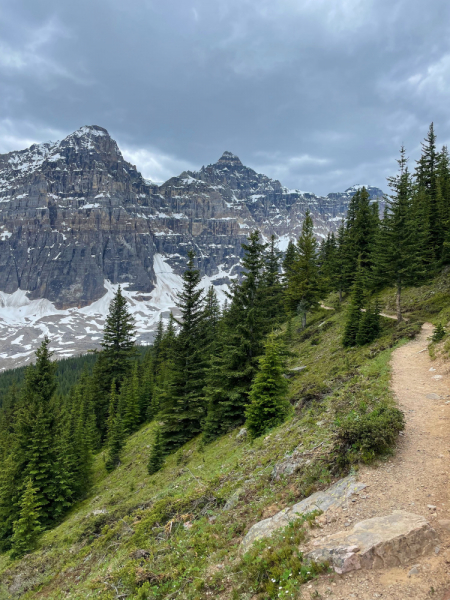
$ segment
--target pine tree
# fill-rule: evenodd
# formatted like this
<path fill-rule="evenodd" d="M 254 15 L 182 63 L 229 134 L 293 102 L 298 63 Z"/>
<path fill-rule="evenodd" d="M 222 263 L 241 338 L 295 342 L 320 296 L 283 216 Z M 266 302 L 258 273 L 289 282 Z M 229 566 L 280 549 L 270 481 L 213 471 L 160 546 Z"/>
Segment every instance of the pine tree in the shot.
<path fill-rule="evenodd" d="M 378 304 L 376 301 L 375 305 L 369 305 L 366 310 L 362 315 L 360 321 L 357 335 L 356 336 L 356 345 L 364 345 L 373 342 L 379 336 L 381 327 L 380 318 L 380 309 Z"/>
<path fill-rule="evenodd" d="M 275 246 L 275 236 L 272 234 L 265 258 L 265 267 L 262 285 L 265 290 L 264 296 L 265 302 L 265 309 L 270 326 L 276 326 L 281 322 L 285 313 L 284 306 L 284 293 L 283 286 L 281 282 L 280 271 L 280 260 L 281 254 Z"/>
<path fill-rule="evenodd" d="M 287 278 L 290 276 L 290 272 L 292 267 L 295 262 L 297 254 L 297 248 L 294 242 L 290 240 L 284 257 L 282 265 L 284 273 Z"/>
<path fill-rule="evenodd" d="M 164 446 L 160 428 L 158 427 L 155 433 L 155 438 L 151 450 L 147 467 L 148 474 L 152 475 L 157 472 L 161 469 L 164 463 Z"/>
<path fill-rule="evenodd" d="M 244 251 L 242 281 L 233 285 L 229 295 L 231 303 L 224 311 L 214 355 L 207 377 L 205 393 L 208 409 L 207 416 L 203 425 L 204 441 L 207 442 L 243 423 L 245 410 L 252 381 L 258 367 L 258 357 L 263 353 L 263 341 L 272 326 L 267 316 L 265 304 L 265 255 L 266 245 L 261 243 L 259 231 L 255 231 L 249 236 L 247 244 L 243 244 Z"/>
<path fill-rule="evenodd" d="M 393 193 L 386 201 L 386 210 L 379 231 L 374 253 L 375 265 L 372 271 L 372 277 L 379 284 L 395 285 L 396 289 L 397 321 L 402 322 L 401 293 L 404 286 L 416 283 L 424 275 L 424 271 L 420 232 L 420 225 L 414 220 L 412 198 L 412 182 L 408 171 L 405 150 L 402 146 L 399 161 L 399 174 L 387 180 Z"/>
<path fill-rule="evenodd" d="M 108 400 L 113 378 L 119 390 L 124 379 L 129 375 L 136 356 L 136 351 L 134 339 L 135 333 L 134 319 L 127 309 L 127 300 L 123 295 L 120 285 L 110 305 L 105 324 L 102 344 L 102 351 L 98 354 L 98 358 L 93 371 L 93 396 L 98 429 L 103 441 L 106 435 L 106 424 L 108 417 Z"/>
<path fill-rule="evenodd" d="M 201 431 L 201 421 L 204 417 L 205 409 L 203 390 L 205 379 L 205 363 L 202 348 L 204 304 L 203 291 L 200 287 L 200 273 L 194 264 L 194 254 L 191 250 L 188 254 L 188 264 L 183 276 L 183 289 L 178 294 L 177 303 L 182 318 L 178 321 L 180 328 L 174 347 L 173 362 L 173 394 L 164 408 L 161 417 L 164 423 L 161 432 L 165 449 L 168 453 L 176 449 Z"/>
<path fill-rule="evenodd" d="M 319 272 L 317 256 L 317 242 L 314 236 L 313 229 L 313 222 L 308 210 L 302 225 L 302 232 L 297 244 L 297 255 L 295 260 L 290 269 L 286 292 L 286 303 L 288 312 L 291 313 L 299 312 L 302 316 L 303 327 L 306 327 L 306 317 L 307 313 L 315 310 L 318 306 L 318 301 L 320 296 L 319 277 Z"/>
<path fill-rule="evenodd" d="M 123 419 L 124 405 L 123 407 L 124 396 L 123 392 L 117 397 L 116 383 L 114 379 L 111 385 L 109 408 L 107 445 L 108 453 L 105 465 L 108 471 L 111 471 L 120 464 L 120 456 L 124 445 L 125 435 L 123 424 Z"/>
<path fill-rule="evenodd" d="M 139 394 L 139 422 L 143 423 L 148 420 L 149 421 L 153 419 L 156 413 L 153 413 L 152 407 L 152 403 L 154 388 L 154 356 L 151 350 L 146 353 L 141 369 L 141 380 Z"/>
<path fill-rule="evenodd" d="M 431 123 L 428 131 L 427 136 L 422 144 L 422 153 L 421 158 L 417 161 L 416 174 L 416 181 L 418 189 L 424 191 L 423 201 L 427 203 L 427 209 L 429 221 L 430 235 L 430 241 L 435 259 L 439 261 L 444 237 L 442 214 L 440 214 L 438 199 L 438 165 L 439 159 L 436 147 L 436 135 L 434 131 L 434 124 Z"/>
<path fill-rule="evenodd" d="M 21 502 L 20 516 L 14 524 L 12 539 L 12 557 L 16 558 L 20 557 L 34 549 L 38 537 L 41 532 L 40 517 L 40 504 L 38 499 L 36 490 L 33 486 L 31 479 L 28 479 Z"/>
<path fill-rule="evenodd" d="M 363 281 L 364 277 L 362 268 L 359 266 L 353 286 L 351 300 L 348 310 L 343 339 L 343 343 L 344 347 L 355 346 L 360 324 L 362 312 L 361 312 L 364 302 L 364 290 Z"/>
<path fill-rule="evenodd" d="M 124 432 L 127 436 L 137 430 L 140 422 L 140 400 L 138 362 L 135 361 L 130 375 L 123 384 L 121 390 L 121 394 L 123 394 L 123 400 L 124 412 L 122 418 L 122 423 Z"/>
<path fill-rule="evenodd" d="M 290 405 L 286 397 L 288 383 L 283 377 L 283 365 L 281 344 L 272 334 L 265 345 L 265 352 L 259 361 L 260 369 L 256 375 L 249 395 L 250 403 L 246 410 L 246 426 L 251 437 L 255 438 L 283 422 L 286 418 L 290 411 Z"/>

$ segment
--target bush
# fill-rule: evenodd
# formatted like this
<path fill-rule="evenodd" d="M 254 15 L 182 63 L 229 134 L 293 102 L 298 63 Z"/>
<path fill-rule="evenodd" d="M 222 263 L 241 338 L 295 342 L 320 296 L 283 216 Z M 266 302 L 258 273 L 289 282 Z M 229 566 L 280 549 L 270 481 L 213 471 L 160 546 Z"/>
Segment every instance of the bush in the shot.
<path fill-rule="evenodd" d="M 389 453 L 395 442 L 398 435 L 404 428 L 404 414 L 398 409 L 384 403 L 369 412 L 362 412 L 352 411 L 345 417 L 337 422 L 337 435 L 340 459 L 347 463 L 361 461 L 366 463 L 370 462 L 377 456 Z"/>
<path fill-rule="evenodd" d="M 328 565 L 311 562 L 306 563 L 298 547 L 307 538 L 304 526 L 306 520 L 312 525 L 316 516 L 320 514 L 320 511 L 315 511 L 307 515 L 297 519 L 281 530 L 275 533 L 269 538 L 256 541 L 234 569 L 245 579 L 241 587 L 248 591 L 259 594 L 258 598 L 266 600 L 279 597 L 288 598 L 297 597 L 299 586 L 312 579 L 328 569 Z M 242 597 L 235 589 L 235 597 Z"/>
<path fill-rule="evenodd" d="M 436 343 L 441 341 L 446 334 L 446 330 L 445 329 L 440 322 L 435 328 L 431 337 L 431 340 Z"/>

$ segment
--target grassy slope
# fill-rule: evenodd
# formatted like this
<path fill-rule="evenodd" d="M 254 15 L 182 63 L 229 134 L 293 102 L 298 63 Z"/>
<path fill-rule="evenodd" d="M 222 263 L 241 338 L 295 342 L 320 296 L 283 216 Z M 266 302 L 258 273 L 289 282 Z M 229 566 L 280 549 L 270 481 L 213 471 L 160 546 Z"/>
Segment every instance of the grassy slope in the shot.
<path fill-rule="evenodd" d="M 112 474 L 106 474 L 102 453 L 95 460 L 94 484 L 88 498 L 77 505 L 58 527 L 42 536 L 37 550 L 20 561 L 12 562 L 7 555 L 0 556 L 0 598 L 90 598 L 251 598 L 253 582 L 244 564 L 240 562 L 238 549 L 242 537 L 253 523 L 327 485 L 339 472 L 334 440 L 336 419 L 363 404 L 370 408 L 380 399 L 393 403 L 389 387 L 389 360 L 393 346 L 402 340 L 394 321 L 383 318 L 383 336 L 371 346 L 344 351 L 340 344 L 345 313 L 322 310 L 315 314 L 305 332 L 295 331 L 290 347 L 297 355 L 291 359 L 291 366 L 305 365 L 308 369 L 291 378 L 289 394 L 295 409 L 287 422 L 252 444 L 247 439 L 239 440 L 235 431 L 203 449 L 197 438 L 168 460 L 164 469 L 150 478 L 146 473 L 146 463 L 155 425 L 148 424 L 128 440 L 122 465 Z M 300 445 L 302 452 L 317 448 L 308 467 L 286 479 L 274 481 L 271 476 L 273 466 Z M 223 511 L 224 503 L 231 498 L 231 507 Z M 406 333 L 418 326 L 409 324 Z"/>

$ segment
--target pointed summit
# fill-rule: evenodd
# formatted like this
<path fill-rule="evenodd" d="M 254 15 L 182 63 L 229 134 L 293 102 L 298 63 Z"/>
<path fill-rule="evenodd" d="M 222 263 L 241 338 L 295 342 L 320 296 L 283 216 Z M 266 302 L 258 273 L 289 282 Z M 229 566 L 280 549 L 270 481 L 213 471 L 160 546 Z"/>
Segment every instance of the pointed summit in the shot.
<path fill-rule="evenodd" d="M 242 163 L 239 158 L 235 155 L 228 151 L 225 151 L 221 157 L 216 163 L 216 166 L 222 167 L 227 167 L 232 166 L 234 167 L 243 166 Z"/>

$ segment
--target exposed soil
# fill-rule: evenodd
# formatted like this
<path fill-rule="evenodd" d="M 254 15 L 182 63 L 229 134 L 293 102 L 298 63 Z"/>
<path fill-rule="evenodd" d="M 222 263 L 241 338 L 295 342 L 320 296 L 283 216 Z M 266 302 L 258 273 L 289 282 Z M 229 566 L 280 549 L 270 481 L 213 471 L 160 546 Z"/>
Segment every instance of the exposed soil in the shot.
<path fill-rule="evenodd" d="M 371 517 L 386 515 L 398 509 L 426 516 L 441 539 L 432 554 L 403 567 L 386 570 L 362 570 L 340 576 L 333 574 L 303 587 L 302 598 L 332 598 L 343 600 L 354 598 L 366 600 L 380 598 L 392 600 L 422 599 L 450 600 L 450 490 L 449 486 L 450 460 L 450 364 L 440 359 L 432 361 L 427 348 L 433 325 L 426 323 L 417 338 L 394 351 L 392 361 L 392 387 L 406 418 L 406 428 L 400 439 L 394 455 L 384 462 L 372 467 L 365 466 L 360 469 L 359 479 L 368 486 L 347 506 L 333 514 L 314 535 L 321 537 Z"/>

